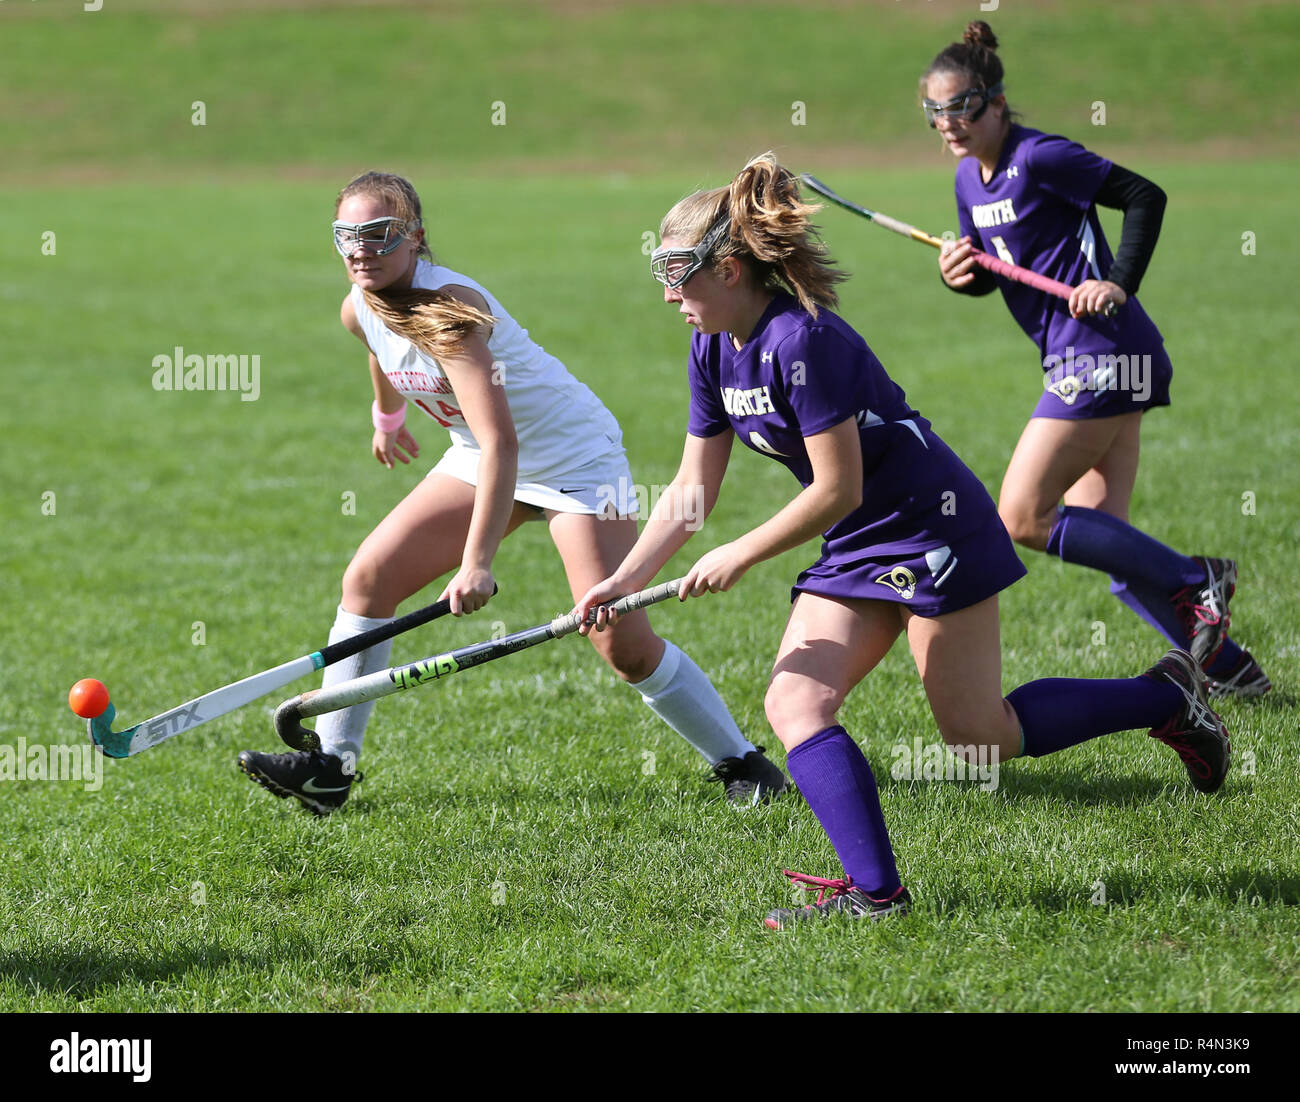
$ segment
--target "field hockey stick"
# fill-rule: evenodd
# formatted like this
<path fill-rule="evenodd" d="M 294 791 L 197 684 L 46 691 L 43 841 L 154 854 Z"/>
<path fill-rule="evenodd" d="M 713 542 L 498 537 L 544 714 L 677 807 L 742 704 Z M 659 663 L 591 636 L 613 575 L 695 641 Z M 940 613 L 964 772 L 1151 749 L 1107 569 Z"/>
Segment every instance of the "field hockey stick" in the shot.
<path fill-rule="evenodd" d="M 811 189 L 837 205 L 849 210 L 886 229 L 941 250 L 945 241 L 915 227 L 869 209 L 845 199 L 819 180 L 808 174 L 802 174 L 801 178 Z M 1074 290 L 1071 286 L 988 254 L 972 246 L 971 257 L 980 266 L 1007 279 L 1021 283 L 1068 301 Z M 1108 303 L 1103 313 L 1108 317 L 1114 316 L 1116 308 L 1114 303 Z"/>
<path fill-rule="evenodd" d="M 102 715 L 87 720 L 88 733 L 93 744 L 107 757 L 122 758 L 132 756 L 210 720 L 238 709 L 314 671 L 356 654 L 369 647 L 450 613 L 450 599 L 444 599 L 414 611 L 387 624 L 352 637 L 215 690 L 125 730 L 113 731 L 111 727 L 117 713 L 111 701 Z"/>
<path fill-rule="evenodd" d="M 296 750 L 318 750 L 321 744 L 317 733 L 301 724 L 302 719 L 338 710 L 391 695 L 575 632 L 582 623 L 574 613 L 557 616 L 548 623 L 494 640 L 473 644 L 419 661 L 387 669 L 299 695 L 283 702 L 275 711 L 273 721 L 276 732 L 285 743 Z M 623 614 L 679 595 L 681 578 L 625 596 L 608 607 L 616 612 Z M 595 609 L 589 614 L 588 622 L 595 622 Z"/>

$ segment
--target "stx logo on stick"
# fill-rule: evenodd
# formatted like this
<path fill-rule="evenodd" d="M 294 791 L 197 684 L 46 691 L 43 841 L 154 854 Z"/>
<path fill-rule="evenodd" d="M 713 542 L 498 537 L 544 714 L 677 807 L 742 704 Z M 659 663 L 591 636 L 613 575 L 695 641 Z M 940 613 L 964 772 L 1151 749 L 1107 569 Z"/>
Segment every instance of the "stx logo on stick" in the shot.
<path fill-rule="evenodd" d="M 404 690 L 442 676 L 456 672 L 460 666 L 450 654 L 443 654 L 408 666 L 393 670 L 392 677 L 394 683 Z"/>
<path fill-rule="evenodd" d="M 202 722 L 205 720 L 198 713 L 198 701 L 188 707 L 184 706 L 158 717 L 149 723 L 144 733 L 149 739 L 158 736 L 164 738 Z"/>

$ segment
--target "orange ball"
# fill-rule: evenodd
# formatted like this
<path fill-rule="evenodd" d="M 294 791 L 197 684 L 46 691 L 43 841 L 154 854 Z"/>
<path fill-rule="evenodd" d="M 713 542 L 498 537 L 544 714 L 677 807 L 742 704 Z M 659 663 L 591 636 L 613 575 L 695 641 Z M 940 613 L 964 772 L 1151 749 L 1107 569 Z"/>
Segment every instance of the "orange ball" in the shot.
<path fill-rule="evenodd" d="M 103 714 L 108 708 L 110 701 L 108 689 L 102 682 L 92 678 L 87 678 L 78 681 L 69 691 L 68 699 L 70 708 L 81 718 L 92 719 Z"/>

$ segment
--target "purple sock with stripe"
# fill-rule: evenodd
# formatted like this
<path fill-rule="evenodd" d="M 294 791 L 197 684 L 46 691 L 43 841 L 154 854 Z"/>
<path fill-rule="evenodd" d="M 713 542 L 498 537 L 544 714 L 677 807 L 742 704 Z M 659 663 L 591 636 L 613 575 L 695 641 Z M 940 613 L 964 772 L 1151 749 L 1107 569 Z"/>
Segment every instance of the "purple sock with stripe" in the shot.
<path fill-rule="evenodd" d="M 1225 638 L 1221 650 L 1209 666 L 1204 668 L 1208 676 L 1219 678 L 1231 671 L 1243 653 L 1242 649 L 1229 638 Z"/>
<path fill-rule="evenodd" d="M 874 899 L 888 898 L 899 889 L 900 882 L 872 771 L 856 743 L 840 725 L 826 728 L 787 753 L 787 770 L 826 832 L 852 884 Z"/>
<path fill-rule="evenodd" d="M 1115 596 L 1159 632 L 1174 646 L 1187 649 L 1190 641 L 1185 626 L 1176 613 L 1167 595 L 1157 587 L 1132 579 L 1123 579 L 1112 575 L 1110 590 Z M 1221 651 L 1205 671 L 1212 676 L 1225 673 L 1233 668 L 1242 654 L 1242 649 L 1229 638 L 1225 638 Z"/>
<path fill-rule="evenodd" d="M 1184 703 L 1182 691 L 1169 680 L 1140 676 L 1127 679 L 1039 679 L 1019 687 L 1007 696 L 1021 723 L 1025 756 L 1039 757 L 1112 732 L 1159 727 Z"/>
<path fill-rule="evenodd" d="M 1145 582 L 1165 594 L 1165 599 L 1178 590 L 1205 580 L 1206 572 L 1204 564 L 1181 554 L 1115 517 L 1101 511 L 1074 506 L 1060 506 L 1056 520 L 1049 534 L 1046 550 L 1064 561 L 1101 570 L 1117 578 Z"/>

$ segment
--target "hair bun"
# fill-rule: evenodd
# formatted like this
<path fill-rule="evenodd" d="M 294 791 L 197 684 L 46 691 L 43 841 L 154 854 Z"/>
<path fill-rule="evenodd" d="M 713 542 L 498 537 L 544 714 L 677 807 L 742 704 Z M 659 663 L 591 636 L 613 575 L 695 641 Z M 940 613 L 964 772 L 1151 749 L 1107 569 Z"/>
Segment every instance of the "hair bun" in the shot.
<path fill-rule="evenodd" d="M 963 42 L 972 47 L 977 47 L 993 51 L 997 49 L 998 41 L 988 22 L 976 20 L 969 23 L 963 34 Z"/>

